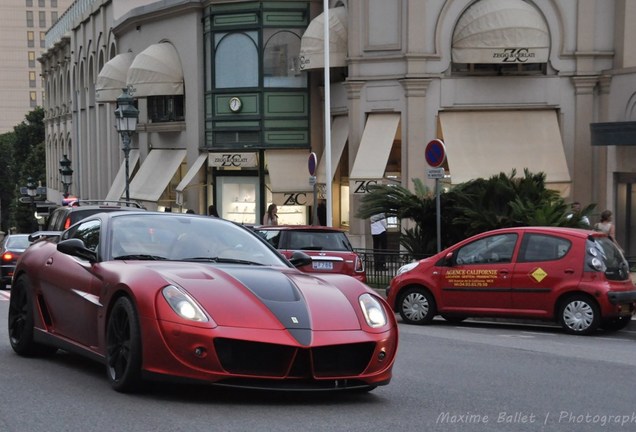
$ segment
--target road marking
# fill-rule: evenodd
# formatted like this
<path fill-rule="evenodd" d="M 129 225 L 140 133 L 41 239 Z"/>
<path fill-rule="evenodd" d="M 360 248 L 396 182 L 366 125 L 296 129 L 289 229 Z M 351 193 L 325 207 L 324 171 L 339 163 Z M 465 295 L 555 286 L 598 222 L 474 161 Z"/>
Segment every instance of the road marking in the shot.
<path fill-rule="evenodd" d="M 10 297 L 10 292 L 8 291 L 0 291 L 0 301 L 9 301 Z"/>

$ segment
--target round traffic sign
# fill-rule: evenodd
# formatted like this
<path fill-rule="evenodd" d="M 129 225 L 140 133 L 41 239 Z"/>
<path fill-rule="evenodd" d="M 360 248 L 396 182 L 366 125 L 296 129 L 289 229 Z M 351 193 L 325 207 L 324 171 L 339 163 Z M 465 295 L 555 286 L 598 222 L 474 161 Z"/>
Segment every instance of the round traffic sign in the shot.
<path fill-rule="evenodd" d="M 315 174 L 317 162 L 317 158 L 315 153 L 311 152 L 308 159 L 308 168 L 310 176 L 314 176 Z"/>
<path fill-rule="evenodd" d="M 425 157 L 427 162 L 430 166 L 435 168 L 443 165 L 446 156 L 444 142 L 438 139 L 434 139 L 427 144 L 425 151 Z"/>

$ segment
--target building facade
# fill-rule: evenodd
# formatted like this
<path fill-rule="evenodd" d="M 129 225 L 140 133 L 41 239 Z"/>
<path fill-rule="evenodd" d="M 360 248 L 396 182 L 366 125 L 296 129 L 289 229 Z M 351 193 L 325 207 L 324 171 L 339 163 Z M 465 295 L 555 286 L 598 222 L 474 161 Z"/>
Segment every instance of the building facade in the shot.
<path fill-rule="evenodd" d="M 24 121 L 26 114 L 37 106 L 43 106 L 45 94 L 41 74 L 40 65 L 37 60 L 45 50 L 45 36 L 47 29 L 57 21 L 58 17 L 69 7 L 73 0 L 3 0 L 0 4 L 0 54 L 3 60 L 0 67 L 0 134 L 11 131 L 13 127 Z"/>
<path fill-rule="evenodd" d="M 369 222 L 354 217 L 369 184 L 396 183 L 413 188 L 412 178 L 422 178 L 432 187 L 425 148 L 429 141 L 440 138 L 445 147 L 444 187 L 505 172 L 545 172 L 547 183 L 568 200 L 614 210 L 619 241 L 631 255 L 636 251 L 636 209 L 632 186 L 636 181 L 636 137 L 632 132 L 636 114 L 636 47 L 628 43 L 635 29 L 636 6 L 627 0 L 339 0 L 330 2 L 328 29 L 330 53 L 328 83 L 324 73 L 324 14 L 322 1 L 88 0 L 75 2 L 46 37 L 47 51 L 41 58 L 46 83 L 47 171 L 50 200 L 59 200 L 59 159 L 68 154 L 75 170 L 72 192 L 80 198 L 119 199 L 126 185 L 120 139 L 114 127 L 114 110 L 122 88 L 131 88 L 141 116 L 130 154 L 130 196 L 151 208 L 203 212 L 214 203 L 222 217 L 245 223 L 259 223 L 268 203 L 277 203 L 282 223 L 312 223 L 314 187 L 309 177 L 310 152 L 317 154 L 317 196 L 327 198 L 332 224 L 347 228 L 355 247 L 370 247 Z M 623 139 L 611 140 L 617 131 Z"/>

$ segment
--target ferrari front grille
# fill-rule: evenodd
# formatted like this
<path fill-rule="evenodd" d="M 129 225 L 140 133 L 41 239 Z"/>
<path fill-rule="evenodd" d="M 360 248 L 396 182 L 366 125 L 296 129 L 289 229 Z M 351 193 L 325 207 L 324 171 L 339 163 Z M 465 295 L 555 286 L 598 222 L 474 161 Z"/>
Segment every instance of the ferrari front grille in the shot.
<path fill-rule="evenodd" d="M 343 377 L 362 374 L 370 362 L 375 348 L 375 343 L 371 342 L 352 344 L 327 346 L 312 348 L 297 348 L 288 346 L 223 338 L 216 338 L 214 342 L 215 350 L 223 368 L 230 373 L 245 375 L 306 379 L 328 377 Z"/>
<path fill-rule="evenodd" d="M 272 376 L 283 376 L 287 371 L 295 352 L 293 347 L 264 343 L 220 338 L 214 339 L 215 350 L 223 368 L 231 373 L 249 375 Z"/>
<path fill-rule="evenodd" d="M 314 373 L 315 377 L 332 376 L 348 376 L 361 374 L 366 368 L 370 361 L 375 348 L 375 343 L 371 342 L 353 344 L 326 346 L 312 349 Z"/>

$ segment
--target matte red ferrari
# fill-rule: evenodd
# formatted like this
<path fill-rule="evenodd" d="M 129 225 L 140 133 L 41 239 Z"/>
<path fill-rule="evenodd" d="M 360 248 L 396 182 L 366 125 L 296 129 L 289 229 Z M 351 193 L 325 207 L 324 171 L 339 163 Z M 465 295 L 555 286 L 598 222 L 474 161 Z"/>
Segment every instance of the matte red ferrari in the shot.
<path fill-rule="evenodd" d="M 135 391 L 144 379 L 164 377 L 251 388 L 303 390 L 369 390 L 389 383 L 398 343 L 396 319 L 383 299 L 359 281 L 342 275 L 310 275 L 293 267 L 309 263 L 309 256 L 298 252 L 289 261 L 252 231 L 222 219 L 180 214 L 125 211 L 97 214 L 77 223 L 59 235 L 37 241 L 25 252 L 15 271 L 9 314 L 9 338 L 14 351 L 23 356 L 47 354 L 61 349 L 85 355 L 105 364 L 108 379 L 116 391 Z"/>

